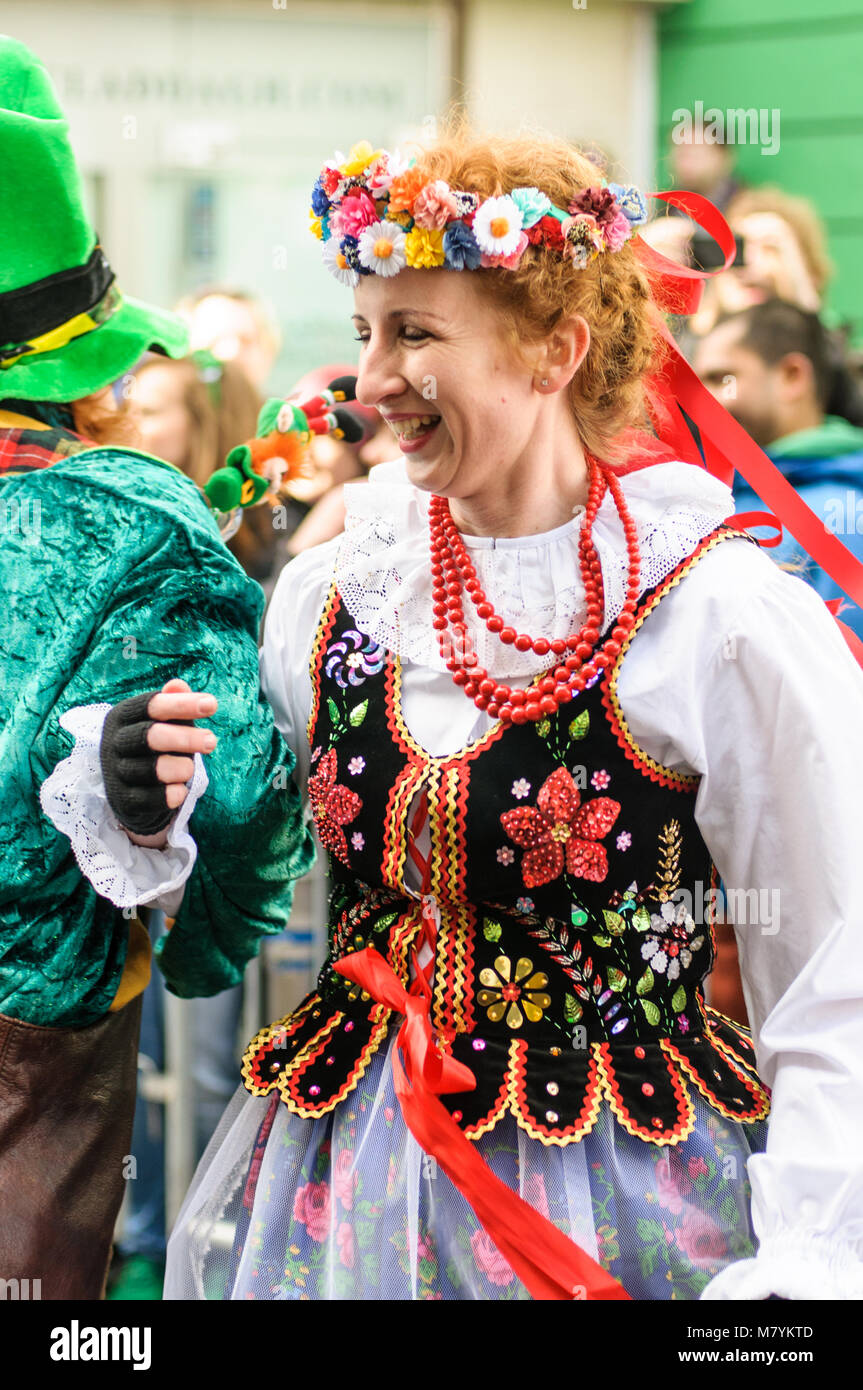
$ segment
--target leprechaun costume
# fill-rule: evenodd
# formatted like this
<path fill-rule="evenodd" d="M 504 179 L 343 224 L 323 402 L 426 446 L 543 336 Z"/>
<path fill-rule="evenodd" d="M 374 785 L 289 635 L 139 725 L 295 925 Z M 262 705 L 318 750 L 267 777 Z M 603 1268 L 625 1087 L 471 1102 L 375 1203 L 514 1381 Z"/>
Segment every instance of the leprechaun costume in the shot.
<path fill-rule="evenodd" d="M 208 760 L 209 792 L 191 813 L 198 858 L 159 960 L 170 987 L 181 996 L 208 995 L 238 982 L 262 935 L 285 928 L 293 878 L 308 866 L 310 850 L 290 772 L 294 763 L 258 693 L 257 635 L 264 597 L 224 547 L 211 513 L 197 488 L 174 467 L 133 451 L 93 445 L 74 431 L 71 404 L 110 385 L 151 348 L 175 357 L 187 350 L 184 330 L 172 316 L 124 297 L 82 208 L 80 184 L 61 110 L 45 69 L 23 45 L 0 36 L 0 146 L 3 152 L 3 196 L 0 200 L 0 747 L 0 1280 L 41 1280 L 42 1298 L 98 1298 L 102 1290 L 131 1137 L 141 993 L 150 975 L 149 940 L 131 908 L 121 910 L 96 890 L 125 867 L 88 854 L 86 833 L 63 834 L 41 808 L 45 784 L 72 753 L 82 719 L 177 676 L 218 696 L 217 749 Z M 130 857 L 139 852 L 119 833 Z"/>

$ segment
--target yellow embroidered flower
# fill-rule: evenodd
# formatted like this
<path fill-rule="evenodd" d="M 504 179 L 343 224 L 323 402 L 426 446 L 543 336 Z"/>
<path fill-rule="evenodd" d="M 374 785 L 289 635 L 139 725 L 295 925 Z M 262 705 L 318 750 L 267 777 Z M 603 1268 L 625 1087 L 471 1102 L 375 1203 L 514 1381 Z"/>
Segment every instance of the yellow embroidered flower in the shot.
<path fill-rule="evenodd" d="M 514 1030 L 521 1027 L 525 1017 L 530 1022 L 538 1022 L 551 1003 L 550 995 L 544 992 L 549 980 L 544 972 L 534 972 L 533 962 L 526 958 L 518 958 L 513 976 L 512 963 L 509 957 L 502 955 L 495 960 L 494 969 L 484 968 L 480 973 L 480 983 L 487 987 L 478 992 L 477 999 L 480 1006 L 486 1009 L 489 1020 L 496 1023 L 504 1017 L 508 1027 Z"/>
<path fill-rule="evenodd" d="M 405 238 L 405 249 L 407 265 L 413 268 L 432 268 L 443 265 L 445 257 L 442 230 L 414 227 Z"/>
<path fill-rule="evenodd" d="M 310 209 L 309 218 L 310 229 L 317 239 L 323 240 L 322 221 L 321 217 L 315 215 L 313 209 Z"/>
<path fill-rule="evenodd" d="M 340 167 L 340 172 L 347 177 L 357 176 L 383 152 L 379 150 L 374 150 L 368 141 L 360 141 L 350 149 L 348 161 Z"/>

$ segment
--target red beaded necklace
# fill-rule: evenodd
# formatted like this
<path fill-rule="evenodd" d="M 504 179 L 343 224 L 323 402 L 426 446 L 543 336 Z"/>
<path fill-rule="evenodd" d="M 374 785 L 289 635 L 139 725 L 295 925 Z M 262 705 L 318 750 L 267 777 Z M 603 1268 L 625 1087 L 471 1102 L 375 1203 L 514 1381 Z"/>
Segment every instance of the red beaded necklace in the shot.
<path fill-rule="evenodd" d="M 586 623 L 567 639 L 532 638 L 506 625 L 486 597 L 468 553 L 452 519 L 446 498 L 432 496 L 429 513 L 433 591 L 433 627 L 437 632 L 441 651 L 455 683 L 483 710 L 507 724 L 539 720 L 573 698 L 600 670 L 610 666 L 632 626 L 640 587 L 640 560 L 636 526 L 627 509 L 619 481 L 612 471 L 588 455 L 589 495 L 579 542 L 579 557 L 587 604 Z M 461 595 L 462 585 L 489 631 L 522 653 L 531 650 L 541 656 L 551 653 L 562 661 L 553 672 L 525 691 L 495 682 L 479 664 L 465 619 Z M 593 656 L 599 637 L 604 600 L 601 566 L 592 538 L 592 525 L 607 489 L 611 492 L 624 530 L 628 555 L 627 598 L 610 636 Z"/>

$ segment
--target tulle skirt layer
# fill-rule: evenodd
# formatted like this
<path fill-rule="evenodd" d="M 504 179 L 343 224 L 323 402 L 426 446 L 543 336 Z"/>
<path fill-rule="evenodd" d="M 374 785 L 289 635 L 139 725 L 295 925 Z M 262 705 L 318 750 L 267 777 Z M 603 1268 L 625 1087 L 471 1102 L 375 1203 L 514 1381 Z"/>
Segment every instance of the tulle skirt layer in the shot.
<path fill-rule="evenodd" d="M 526 1299 L 527 1291 L 478 1224 L 468 1203 L 407 1131 L 393 1089 L 389 1050 L 381 1049 L 355 1091 L 326 1118 L 311 1121 L 292 1114 L 278 1098 L 256 1098 L 239 1088 L 200 1164 L 169 1243 L 165 1295 L 166 1299 Z M 696 1299 L 710 1279 L 729 1263 L 754 1254 L 745 1161 L 764 1146 L 767 1124 L 744 1125 L 722 1118 L 695 1093 L 696 1127 L 690 1139 L 671 1148 L 657 1148 L 627 1134 L 605 1105 L 592 1132 L 581 1141 L 559 1148 L 532 1139 L 509 1117 L 477 1142 L 482 1158 L 503 1181 L 554 1222 L 640 1300 Z"/>

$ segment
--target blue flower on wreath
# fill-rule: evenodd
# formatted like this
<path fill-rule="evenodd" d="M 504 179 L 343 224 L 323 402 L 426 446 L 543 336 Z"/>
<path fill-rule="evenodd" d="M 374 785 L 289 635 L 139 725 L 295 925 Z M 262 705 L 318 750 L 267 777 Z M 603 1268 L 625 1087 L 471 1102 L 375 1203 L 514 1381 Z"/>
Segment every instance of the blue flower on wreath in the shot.
<path fill-rule="evenodd" d="M 445 233 L 443 242 L 445 259 L 444 264 L 445 268 L 457 270 L 473 270 L 479 267 L 482 253 L 472 231 L 465 223 L 456 221 L 450 224 Z"/>
<path fill-rule="evenodd" d="M 358 238 L 346 234 L 340 241 L 340 249 L 348 266 L 355 271 L 359 272 L 365 269 L 360 263 L 358 251 Z"/>
<path fill-rule="evenodd" d="M 550 199 L 535 187 L 524 187 L 511 190 L 510 196 L 515 203 L 522 215 L 522 223 L 525 228 L 533 226 L 541 217 L 549 212 L 552 206 Z"/>
<path fill-rule="evenodd" d="M 614 183 L 608 183 L 608 189 L 612 194 L 626 217 L 632 226 L 641 225 L 647 221 L 648 215 L 648 210 L 646 201 L 639 189 L 633 186 L 624 186 Z"/>
<path fill-rule="evenodd" d="M 325 672 L 328 678 L 334 678 L 342 688 L 362 685 L 366 678 L 378 674 L 383 667 L 386 655 L 384 648 L 368 639 L 356 630 L 348 629 L 328 649 L 325 666 Z"/>
<path fill-rule="evenodd" d="M 311 206 L 316 216 L 323 217 L 328 211 L 331 205 L 330 200 L 327 196 L 322 186 L 322 181 L 320 177 L 316 180 L 311 197 Z"/>

